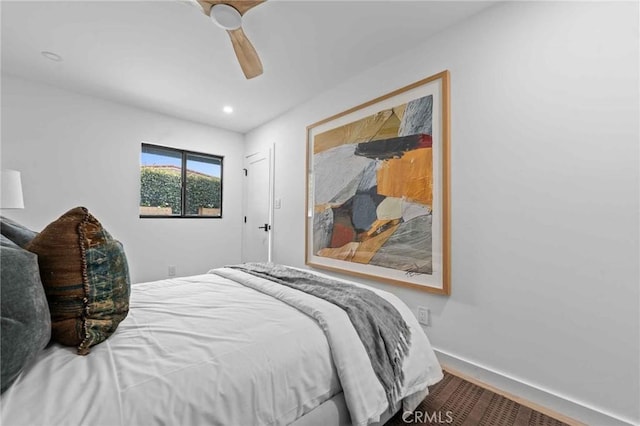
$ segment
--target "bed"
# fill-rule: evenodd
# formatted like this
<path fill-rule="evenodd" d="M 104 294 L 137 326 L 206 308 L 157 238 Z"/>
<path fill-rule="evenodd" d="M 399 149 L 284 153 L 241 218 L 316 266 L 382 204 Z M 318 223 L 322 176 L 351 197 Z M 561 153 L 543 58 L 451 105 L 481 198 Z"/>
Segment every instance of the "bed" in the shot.
<path fill-rule="evenodd" d="M 393 294 L 307 270 L 265 263 L 244 264 L 212 269 L 206 274 L 131 285 L 124 249 L 84 207 L 76 207 L 37 233 L 0 216 L 2 350 L 0 424 L 11 426 L 90 425 L 94 426 L 167 425 L 356 425 L 383 424 L 398 410 L 412 411 L 428 393 L 428 387 L 441 379 L 443 373 L 427 338 L 408 307 Z"/>
<path fill-rule="evenodd" d="M 88 356 L 78 356 L 72 348 L 53 343 L 40 353 L 35 361 L 2 396 L 2 424 L 7 425 L 209 425 L 332 425 L 352 424 L 349 408 L 327 337 L 314 319 L 282 300 L 247 286 L 246 280 L 273 288 L 279 285 L 237 270 L 221 268 L 202 275 L 132 285 L 129 314 L 109 339 L 93 348 Z M 442 372 L 426 337 L 411 312 L 398 298 L 384 291 L 372 290 L 392 304 L 401 313 L 412 333 L 411 347 L 404 363 L 403 409 L 411 410 L 425 397 L 428 386 L 441 380 Z M 376 386 L 362 361 L 362 355 L 350 346 L 342 349 L 352 354 L 337 362 L 346 373 L 356 394 L 350 398 L 373 398 L 375 409 L 359 417 L 359 423 L 383 424 L 392 414 L 372 389 Z M 337 339 L 356 344 L 340 309 L 321 299 L 285 287 L 275 290 L 304 299 L 315 309 L 323 310 L 339 326 Z"/>

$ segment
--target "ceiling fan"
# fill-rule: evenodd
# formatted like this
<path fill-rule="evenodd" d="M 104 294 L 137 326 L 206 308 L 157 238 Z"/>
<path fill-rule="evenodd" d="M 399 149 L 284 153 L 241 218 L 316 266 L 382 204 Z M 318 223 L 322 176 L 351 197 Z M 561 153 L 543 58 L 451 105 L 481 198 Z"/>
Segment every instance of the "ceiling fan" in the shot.
<path fill-rule="evenodd" d="M 242 28 L 242 17 L 247 11 L 267 0 L 257 0 L 253 1 L 245 0 L 189 0 L 194 4 L 198 5 L 204 14 L 210 17 L 216 25 L 226 30 L 230 37 L 236 55 L 239 63 L 246 78 L 250 79 L 260 75 L 263 73 L 262 63 L 255 49 L 247 37 Z"/>

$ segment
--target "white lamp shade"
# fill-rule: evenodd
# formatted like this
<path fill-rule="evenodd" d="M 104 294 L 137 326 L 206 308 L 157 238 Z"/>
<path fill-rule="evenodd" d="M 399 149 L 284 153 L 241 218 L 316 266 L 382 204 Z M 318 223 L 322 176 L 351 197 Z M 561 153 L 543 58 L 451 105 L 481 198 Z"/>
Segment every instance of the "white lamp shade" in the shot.
<path fill-rule="evenodd" d="M 10 170 L 2 170 L 1 177 L 0 208 L 5 209 L 20 209 L 24 208 L 24 205 L 20 172 L 15 170 Z"/>

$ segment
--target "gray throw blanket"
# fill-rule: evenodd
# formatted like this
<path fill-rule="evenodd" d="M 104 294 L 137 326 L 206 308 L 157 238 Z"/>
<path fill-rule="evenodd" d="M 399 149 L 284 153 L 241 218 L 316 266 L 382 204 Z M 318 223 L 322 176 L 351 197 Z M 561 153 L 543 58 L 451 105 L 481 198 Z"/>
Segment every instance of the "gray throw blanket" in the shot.
<path fill-rule="evenodd" d="M 387 301 L 370 290 L 337 281 L 285 266 L 266 263 L 247 263 L 228 267 L 296 289 L 331 302 L 345 311 L 359 336 L 371 362 L 374 372 L 384 389 L 391 409 L 396 410 L 398 399 L 404 380 L 402 369 L 404 359 L 408 352 L 410 341 L 410 329 L 398 311 Z"/>

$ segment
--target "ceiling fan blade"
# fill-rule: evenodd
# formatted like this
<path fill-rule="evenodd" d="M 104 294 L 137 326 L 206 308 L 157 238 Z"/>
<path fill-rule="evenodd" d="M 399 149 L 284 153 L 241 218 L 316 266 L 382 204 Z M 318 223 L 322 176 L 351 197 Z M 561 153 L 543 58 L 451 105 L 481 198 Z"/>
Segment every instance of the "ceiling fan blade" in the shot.
<path fill-rule="evenodd" d="M 227 30 L 232 42 L 233 47 L 243 72 L 246 78 L 250 79 L 260 75 L 263 73 L 263 69 L 262 64 L 255 49 L 241 28 L 233 30 Z"/>
<path fill-rule="evenodd" d="M 203 13 L 208 16 L 209 16 L 211 7 L 212 7 L 212 4 L 206 1 L 202 0 L 192 0 L 195 1 L 199 4 L 202 9 Z"/>

